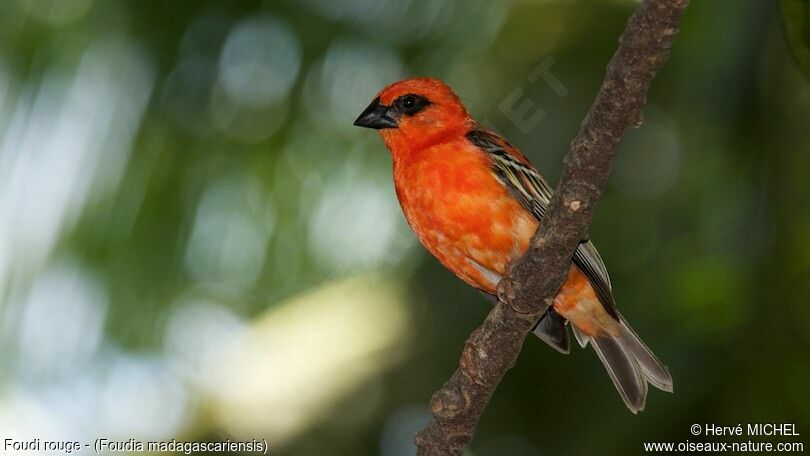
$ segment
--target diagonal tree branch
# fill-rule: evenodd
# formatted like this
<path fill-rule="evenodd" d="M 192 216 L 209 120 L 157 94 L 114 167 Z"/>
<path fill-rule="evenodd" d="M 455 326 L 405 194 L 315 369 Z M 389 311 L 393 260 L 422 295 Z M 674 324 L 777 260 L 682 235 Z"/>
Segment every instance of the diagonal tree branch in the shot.
<path fill-rule="evenodd" d="M 667 59 L 688 0 L 644 0 L 630 18 L 617 50 L 608 65 L 605 78 L 597 96 L 565 158 L 562 177 L 545 215 L 532 239 L 531 248 L 513 267 L 499 285 L 499 301 L 481 326 L 470 335 L 462 352 L 459 367 L 452 376 L 432 398 L 429 406 L 434 418 L 427 427 L 416 434 L 415 439 L 419 456 L 460 455 L 473 438 L 476 426 L 493 393 L 507 370 L 514 365 L 527 334 L 552 302 L 569 269 L 572 255 L 580 241 L 586 238 L 595 205 L 603 192 L 620 141 L 627 127 L 641 124 L 641 112 L 650 83 Z"/>

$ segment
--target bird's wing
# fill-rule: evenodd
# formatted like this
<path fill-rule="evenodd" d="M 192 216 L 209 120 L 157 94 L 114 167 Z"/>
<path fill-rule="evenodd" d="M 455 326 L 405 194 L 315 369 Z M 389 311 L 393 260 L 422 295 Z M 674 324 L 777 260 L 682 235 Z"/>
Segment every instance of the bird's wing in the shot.
<path fill-rule="evenodd" d="M 469 141 L 491 157 L 493 164 L 493 171 L 498 179 L 522 205 L 527 210 L 539 221 L 544 215 L 553 191 L 545 179 L 518 150 L 497 134 L 482 130 L 473 130 L 466 135 Z M 585 274 L 607 312 L 618 319 L 609 276 L 603 261 L 592 242 L 584 240 L 577 248 L 571 261 Z"/>

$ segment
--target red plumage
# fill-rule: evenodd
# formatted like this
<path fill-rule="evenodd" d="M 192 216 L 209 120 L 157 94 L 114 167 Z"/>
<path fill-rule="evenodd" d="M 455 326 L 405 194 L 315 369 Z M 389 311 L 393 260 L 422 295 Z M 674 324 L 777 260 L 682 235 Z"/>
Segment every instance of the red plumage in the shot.
<path fill-rule="evenodd" d="M 550 188 L 524 155 L 498 135 L 479 128 L 458 98 L 446 84 L 437 79 L 413 78 L 385 87 L 354 124 L 378 129 L 392 156 L 396 192 L 406 218 L 422 244 L 445 266 L 470 285 L 493 295 L 499 280 L 506 272 L 507 265 L 525 252 L 551 194 Z M 610 283 L 604 264 L 592 244 L 586 241 L 578 250 L 567 279 L 555 299 L 553 309 L 534 330 L 537 335 L 560 351 L 568 352 L 568 337 L 565 322 L 570 322 L 581 345 L 591 342 L 628 407 L 634 412 L 643 410 L 648 382 L 665 391 L 672 391 L 672 381 L 666 369 L 634 333 L 614 307 Z"/>

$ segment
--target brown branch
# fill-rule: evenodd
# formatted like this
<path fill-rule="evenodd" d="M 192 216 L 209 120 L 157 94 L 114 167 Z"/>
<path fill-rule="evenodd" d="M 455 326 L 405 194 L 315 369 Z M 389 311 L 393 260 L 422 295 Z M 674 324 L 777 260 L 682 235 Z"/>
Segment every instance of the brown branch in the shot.
<path fill-rule="evenodd" d="M 587 229 L 592 219 L 595 205 L 603 191 L 620 141 L 628 125 L 640 125 L 641 113 L 650 83 L 667 59 L 688 0 L 644 0 L 630 18 L 617 50 L 608 65 L 604 81 L 564 161 L 562 177 L 545 215 L 532 239 L 532 247 L 513 267 L 499 285 L 499 301 L 481 326 L 472 333 L 465 344 L 458 369 L 432 398 L 430 405 L 433 419 L 427 427 L 416 434 L 415 439 L 419 456 L 460 455 L 473 438 L 476 426 L 493 393 L 507 370 L 514 365 L 527 334 L 552 302 L 570 267 L 571 257 L 579 242 L 587 237 Z"/>

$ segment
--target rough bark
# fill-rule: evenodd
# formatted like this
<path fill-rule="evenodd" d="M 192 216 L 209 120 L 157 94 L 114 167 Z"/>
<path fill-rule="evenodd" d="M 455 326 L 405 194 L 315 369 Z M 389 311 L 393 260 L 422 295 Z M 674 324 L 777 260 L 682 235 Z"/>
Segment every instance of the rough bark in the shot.
<path fill-rule="evenodd" d="M 434 419 L 414 436 L 419 456 L 460 455 L 473 438 L 478 421 L 505 372 L 514 365 L 527 334 L 552 302 L 568 272 L 574 250 L 582 239 L 586 239 L 594 208 L 605 187 L 620 140 L 628 126 L 640 126 L 642 109 L 651 82 L 668 57 L 688 0 L 644 0 L 632 15 L 619 41 L 619 46 L 608 65 L 603 83 L 564 161 L 563 174 L 545 215 L 532 239 L 531 247 L 521 259 L 514 264 L 498 288 L 499 301 L 480 327 L 473 332 L 465 343 L 458 368 L 447 382 L 433 396 L 429 406 Z"/>

